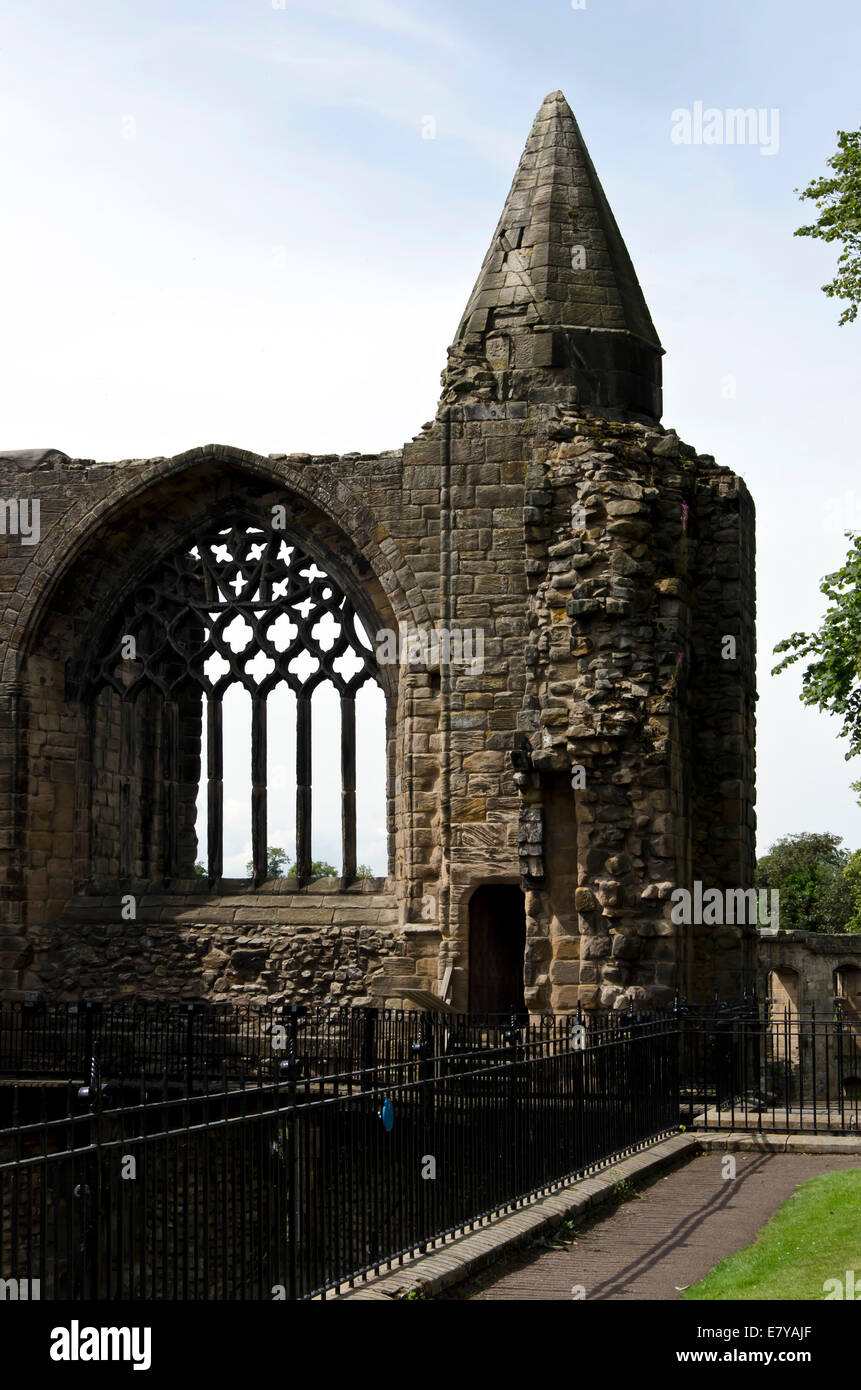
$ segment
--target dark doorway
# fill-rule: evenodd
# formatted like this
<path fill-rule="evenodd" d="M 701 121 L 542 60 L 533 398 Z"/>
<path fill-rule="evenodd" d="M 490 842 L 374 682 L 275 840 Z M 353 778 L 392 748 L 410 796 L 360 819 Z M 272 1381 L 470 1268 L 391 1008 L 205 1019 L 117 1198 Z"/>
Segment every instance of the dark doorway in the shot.
<path fill-rule="evenodd" d="M 526 933 L 524 896 L 517 885 L 483 885 L 474 892 L 469 905 L 469 1011 L 477 1013 L 525 1013 L 524 988 L 524 958 Z"/>

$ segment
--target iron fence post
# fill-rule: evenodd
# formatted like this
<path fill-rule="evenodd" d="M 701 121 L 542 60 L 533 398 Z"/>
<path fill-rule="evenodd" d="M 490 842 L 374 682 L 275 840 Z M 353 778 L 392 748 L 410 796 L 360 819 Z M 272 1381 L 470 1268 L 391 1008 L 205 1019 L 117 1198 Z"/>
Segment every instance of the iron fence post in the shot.
<path fill-rule="evenodd" d="M 287 1208 L 288 1212 L 288 1296 L 289 1301 L 297 1301 L 300 1296 L 298 1272 L 299 1260 L 300 1225 L 299 1197 L 301 1184 L 297 1170 L 299 1161 L 297 1096 L 298 1034 L 300 1010 L 301 1006 L 290 1005 L 287 1070 L 288 1103 L 286 1127 Z"/>
<path fill-rule="evenodd" d="M 521 1149 L 521 1140 L 524 1127 L 521 1122 L 520 1092 L 518 1032 L 512 1017 L 511 1025 L 503 1031 L 503 1041 L 511 1050 L 511 1058 L 507 1068 L 509 1080 L 508 1091 L 508 1105 L 510 1136 L 509 1151 L 512 1156 L 509 1189 L 510 1204 L 522 1186 L 521 1179 L 523 1167 Z"/>
<path fill-rule="evenodd" d="M 187 1081 L 187 1088 L 190 1093 L 192 1085 L 194 1053 L 194 1025 L 195 1005 L 191 1003 L 186 1006 L 185 1062 Z"/>
<path fill-rule="evenodd" d="M 811 1096 L 814 1103 L 814 1134 L 818 1133 L 818 1119 L 819 1107 L 816 1103 L 816 1010 L 815 1005 L 811 1005 L 810 1019 L 811 1023 L 811 1032 L 810 1045 L 811 1049 L 810 1080 Z M 798 1123 L 804 1128 L 804 1089 L 798 1097 Z M 804 1029 L 803 1020 L 798 1016 L 798 1034 Z"/>
<path fill-rule="evenodd" d="M 374 1007 L 369 1007 L 364 1010 L 363 1025 L 362 1056 L 362 1070 L 371 1074 L 364 1079 L 370 1089 L 376 1085 L 376 1040 L 378 1017 L 378 1010 Z"/>
<path fill-rule="evenodd" d="M 86 1299 L 99 1299 L 102 1295 L 101 1245 L 102 1241 L 102 1116 L 104 1089 L 102 1083 L 97 1044 L 93 1044 L 86 1085 L 79 1088 L 77 1098 L 87 1107 L 82 1119 L 88 1119 L 88 1140 L 83 1166 L 82 1180 L 74 1189 L 73 1196 L 80 1204 L 81 1217 L 80 1266 L 75 1282 L 76 1296 Z"/>
<path fill-rule="evenodd" d="M 839 1097 L 841 1129 L 845 1130 L 845 1109 L 844 1086 L 843 1057 L 843 1012 L 841 1007 L 835 1007 L 835 1016 L 836 1058 L 837 1066 L 837 1084 Z"/>
<path fill-rule="evenodd" d="M 93 1006 L 92 1001 L 86 1000 L 83 1004 L 84 1037 L 83 1042 L 83 1061 L 86 1066 L 92 1057 L 93 1053 Z"/>

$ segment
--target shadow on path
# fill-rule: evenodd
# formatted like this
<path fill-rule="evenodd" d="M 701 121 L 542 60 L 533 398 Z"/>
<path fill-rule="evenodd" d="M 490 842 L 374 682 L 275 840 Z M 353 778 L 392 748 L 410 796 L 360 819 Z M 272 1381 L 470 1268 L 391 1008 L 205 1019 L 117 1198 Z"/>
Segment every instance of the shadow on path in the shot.
<path fill-rule="evenodd" d="M 749 1181 L 767 1167 L 773 1155 L 759 1155 L 744 1166 L 743 1170 L 732 1180 L 720 1179 L 720 1186 L 697 1208 L 680 1219 L 659 1242 L 620 1269 L 613 1277 L 595 1286 L 590 1292 L 590 1300 L 614 1297 L 624 1290 L 634 1279 L 639 1278 L 650 1271 L 669 1254 L 687 1241 L 704 1223 L 727 1207 Z"/>

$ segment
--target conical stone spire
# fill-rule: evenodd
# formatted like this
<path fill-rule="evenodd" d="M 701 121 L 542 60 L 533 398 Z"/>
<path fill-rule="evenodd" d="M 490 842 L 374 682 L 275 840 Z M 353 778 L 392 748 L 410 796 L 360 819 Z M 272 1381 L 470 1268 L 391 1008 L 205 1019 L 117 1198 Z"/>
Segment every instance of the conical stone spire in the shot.
<path fill-rule="evenodd" d="M 561 402 L 661 418 L 661 347 L 629 256 L 574 117 L 561 91 L 547 96 L 536 116 L 492 242 L 449 353 L 449 365 L 443 376 L 443 401 L 525 399 Z"/>

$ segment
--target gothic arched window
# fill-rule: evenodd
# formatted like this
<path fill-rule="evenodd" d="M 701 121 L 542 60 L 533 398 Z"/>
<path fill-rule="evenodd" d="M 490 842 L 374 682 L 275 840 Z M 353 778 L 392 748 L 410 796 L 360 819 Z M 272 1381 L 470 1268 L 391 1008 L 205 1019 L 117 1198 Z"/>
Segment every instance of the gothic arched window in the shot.
<path fill-rule="evenodd" d="M 236 518 L 200 528 L 161 562 L 119 606 L 89 660 L 84 693 L 90 698 L 93 777 L 91 808 L 96 824 L 93 859 L 97 868 L 117 864 L 120 876 L 184 878 L 192 876 L 198 851 L 195 824 L 198 787 L 206 783 L 207 871 L 210 883 L 222 878 L 224 847 L 224 747 L 229 733 L 223 713 L 224 695 L 237 684 L 249 694 L 251 709 L 250 767 L 253 870 L 256 883 L 267 876 L 267 700 L 280 685 L 295 695 L 296 876 L 301 884 L 311 877 L 311 793 L 312 694 L 327 681 L 335 688 L 340 704 L 342 876 L 346 882 L 356 874 L 356 695 L 367 682 L 383 683 L 367 630 L 375 620 L 368 608 L 364 624 L 345 588 L 307 547 L 314 544 L 272 523 Z"/>

